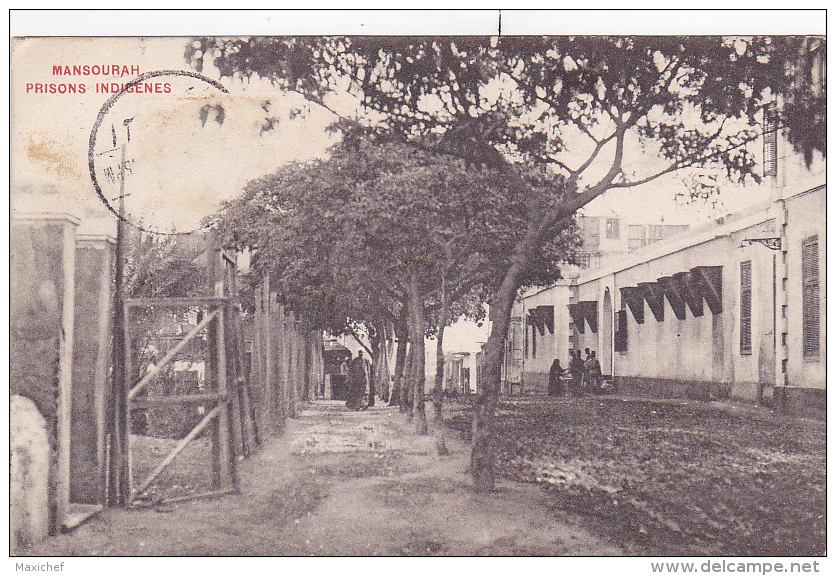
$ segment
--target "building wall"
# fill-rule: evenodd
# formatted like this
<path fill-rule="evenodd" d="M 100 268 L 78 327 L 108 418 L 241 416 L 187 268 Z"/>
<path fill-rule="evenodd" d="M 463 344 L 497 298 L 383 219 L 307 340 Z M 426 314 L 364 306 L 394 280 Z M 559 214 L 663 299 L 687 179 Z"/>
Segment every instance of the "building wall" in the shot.
<path fill-rule="evenodd" d="M 785 210 L 783 214 L 782 251 L 778 265 L 781 288 L 776 306 L 777 330 L 780 344 L 775 369 L 776 377 L 776 401 L 789 413 L 820 417 L 826 413 L 826 242 L 825 205 L 826 159 L 818 152 L 814 152 L 808 163 L 781 134 L 777 139 L 778 173 L 769 179 L 775 197 Z M 801 242 L 817 233 L 819 248 L 819 310 L 820 356 L 818 360 L 803 356 L 803 300 Z"/>
<path fill-rule="evenodd" d="M 825 188 L 821 187 L 782 201 L 771 202 L 696 231 L 646 247 L 614 263 L 583 272 L 572 286 L 558 285 L 522 299 L 522 308 L 527 311 L 546 304 L 555 306 L 555 332 L 538 338 L 537 356 L 533 358 L 530 341 L 525 359 L 523 372 L 526 391 L 544 388 L 551 362 L 556 355 L 565 367 L 570 346 L 597 352 L 604 374 L 612 373 L 628 392 L 707 398 L 730 396 L 749 400 L 772 399 L 776 385 L 821 390 L 825 389 L 826 310 Z M 622 298 L 621 290 L 702 266 L 722 267 L 722 310 L 714 314 L 703 298 L 701 317 L 686 304 L 683 320 L 677 318 L 669 298 L 664 298 L 663 320 L 657 321 L 647 301 L 643 301 L 644 321 L 640 324 Z M 814 235 L 818 237 L 819 311 L 820 355 L 816 358 L 803 358 L 803 319 L 802 243 Z M 751 262 L 750 347 L 744 350 L 741 344 L 741 266 L 742 262 Z M 597 301 L 597 331 L 585 321 L 582 334 L 568 313 L 568 305 L 587 301 Z M 626 308 L 627 330 L 627 351 L 614 351 L 615 314 Z M 774 239 L 782 238 L 782 249 L 770 249 Z M 611 310 L 604 305 L 609 293 Z"/>
<path fill-rule="evenodd" d="M 773 320 L 773 252 L 761 244 L 742 247 L 743 239 L 769 233 L 774 229 L 774 219 L 765 211 L 753 219 L 764 221 L 757 223 L 745 222 L 717 232 L 716 237 L 697 242 L 609 276 L 608 282 L 615 297 L 615 310 L 622 309 L 620 287 L 633 286 L 701 266 L 722 266 L 722 311 L 715 316 L 703 301 L 703 316 L 696 316 L 686 304 L 684 319 L 677 319 L 668 297 L 664 301 L 663 321 L 657 321 L 648 304 L 644 302 L 644 323 L 639 325 L 629 308 L 627 314 L 628 351 L 614 353 L 614 373 L 618 376 L 691 381 L 695 383 L 712 382 L 723 384 L 721 393 L 755 400 L 764 385 L 773 381 L 771 373 L 774 361 Z M 742 352 L 740 330 L 741 262 L 751 261 L 751 350 Z M 599 347 L 604 346 L 602 333 Z"/>
<path fill-rule="evenodd" d="M 577 217 L 577 222 L 582 238 L 582 244 L 579 257 L 582 268 L 595 268 L 610 263 L 628 253 L 653 243 L 681 234 L 689 229 L 688 224 L 665 224 L 661 221 L 651 224 L 632 222 L 613 215 L 609 216 L 592 216 L 582 215 Z"/>
<path fill-rule="evenodd" d="M 785 202 L 787 223 L 785 240 L 786 244 L 787 288 L 786 293 L 787 361 L 786 386 L 824 389 L 826 380 L 826 253 L 825 188 L 817 191 L 790 198 Z M 817 358 L 803 358 L 803 319 L 802 252 L 802 242 L 814 235 L 818 236 L 819 313 L 820 354 Z"/>
<path fill-rule="evenodd" d="M 524 362 L 525 322 L 524 324 L 525 308 L 523 300 L 517 298 L 512 307 L 511 317 L 505 344 L 501 378 L 503 394 L 509 395 L 520 391 L 523 375 Z"/>
<path fill-rule="evenodd" d="M 574 301 L 598 301 L 598 327 L 594 332 L 590 325 L 585 321 L 582 333 L 578 326 L 574 326 L 576 348 L 581 351 L 585 351 L 588 348 L 598 354 L 600 348 L 599 335 L 601 311 L 601 288 L 602 282 L 597 279 L 593 279 L 586 282 L 579 282 L 576 287 Z"/>
<path fill-rule="evenodd" d="M 450 352 L 445 355 L 444 372 L 444 376 L 442 386 L 442 390 L 453 392 L 457 394 L 469 394 L 476 391 L 477 364 L 476 354 L 467 352 Z M 432 390 L 429 387 L 427 391 Z"/>
<path fill-rule="evenodd" d="M 523 332 L 521 336 L 523 342 L 522 383 L 521 392 L 526 393 L 547 393 L 548 374 L 554 359 L 559 359 L 563 367 L 568 367 L 569 353 L 569 324 L 571 319 L 565 305 L 555 305 L 556 301 L 567 302 L 572 289 L 567 285 L 559 284 L 524 298 L 521 309 L 522 319 L 520 326 Z M 536 327 L 526 324 L 525 318 L 538 306 L 554 306 L 553 332 L 544 327 L 542 334 Z M 526 343 L 525 330 L 527 329 L 528 334 Z"/>

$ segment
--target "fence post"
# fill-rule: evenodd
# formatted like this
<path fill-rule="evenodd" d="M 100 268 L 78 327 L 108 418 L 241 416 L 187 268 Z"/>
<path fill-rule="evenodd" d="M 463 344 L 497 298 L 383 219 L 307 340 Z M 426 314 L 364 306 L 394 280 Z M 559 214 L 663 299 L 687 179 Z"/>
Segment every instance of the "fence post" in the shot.
<path fill-rule="evenodd" d="M 234 456 L 231 452 L 232 442 L 230 435 L 230 399 L 227 397 L 227 409 L 222 409 L 213 422 L 212 429 L 213 480 L 216 488 L 227 488 L 233 484 L 232 469 Z M 220 394 L 228 394 L 227 379 L 226 352 L 225 332 L 224 327 L 226 316 L 226 310 L 222 310 L 219 315 L 209 324 L 210 355 L 213 359 L 212 374 L 214 378 L 215 388 Z M 209 255 L 211 263 L 209 267 L 210 280 L 213 284 L 215 296 L 224 297 L 224 279 L 223 268 L 218 269 L 222 258 L 220 249 L 214 248 Z"/>
<path fill-rule="evenodd" d="M 300 320 L 299 327 L 300 357 L 300 369 L 302 373 L 303 387 L 303 396 L 305 401 L 311 401 L 313 398 L 313 385 L 311 377 L 311 366 L 312 358 L 309 334 L 307 324 L 304 320 Z"/>
<path fill-rule="evenodd" d="M 298 411 L 298 404 L 304 400 L 304 350 L 301 338 L 299 314 L 294 312 L 292 319 L 294 348 L 294 368 L 295 398 L 297 402 L 297 413 Z"/>
<path fill-rule="evenodd" d="M 315 389 L 315 398 L 324 398 L 322 362 L 322 346 L 320 334 L 318 330 L 310 330 L 310 341 L 312 356 L 311 371 Z"/>
<path fill-rule="evenodd" d="M 236 256 L 230 256 L 227 260 L 225 269 L 228 277 L 229 287 L 229 295 L 231 300 L 228 335 L 232 359 L 232 369 L 230 373 L 238 406 L 234 412 L 237 423 L 235 429 L 240 436 L 241 453 L 245 456 L 250 456 L 250 437 L 253 431 L 254 421 L 250 421 L 252 413 L 248 397 L 251 392 L 249 379 L 244 373 L 243 328 L 239 307 L 237 280 L 237 260 Z"/>
<path fill-rule="evenodd" d="M 269 275 L 262 280 L 260 301 L 262 313 L 259 319 L 259 325 L 261 336 L 260 352 L 262 360 L 261 375 L 263 390 L 263 401 L 262 412 L 266 423 L 264 429 L 269 429 L 273 434 L 276 425 L 275 416 L 275 392 L 273 376 L 273 367 L 275 360 L 275 355 L 273 349 L 274 336 L 272 330 L 272 320 L 274 313 L 270 296 L 270 284 Z"/>
<path fill-rule="evenodd" d="M 299 360 L 302 384 L 302 391 L 301 398 L 305 401 L 309 401 L 313 400 L 310 363 L 311 365 L 310 344 L 308 330 L 304 322 L 298 323 L 299 328 L 298 333 L 300 353 L 300 360 Z"/>
<path fill-rule="evenodd" d="M 230 430 L 231 454 L 232 467 L 237 469 L 237 455 L 241 447 L 242 453 L 246 453 L 245 445 L 247 444 L 245 428 L 246 422 L 242 415 L 243 404 L 241 398 L 242 389 L 238 379 L 236 338 L 233 307 L 231 304 L 224 307 L 223 321 L 224 325 L 224 338 L 223 343 L 227 369 L 227 376 L 226 380 L 229 400 L 228 405 L 228 425 Z M 233 473 L 232 478 L 234 484 L 237 475 Z"/>
<path fill-rule="evenodd" d="M 288 312 L 287 331 L 289 339 L 289 362 L 288 366 L 289 372 L 289 389 L 291 393 L 292 409 L 292 418 L 297 417 L 298 399 L 299 401 L 297 370 L 297 354 L 298 356 L 297 346 L 295 324 L 295 311 Z"/>
<path fill-rule="evenodd" d="M 286 366 L 286 358 L 284 330 L 284 307 L 280 305 L 276 302 L 275 315 L 273 327 L 273 331 L 275 335 L 274 347 L 276 355 L 276 386 L 278 405 L 281 406 L 283 423 L 288 413 L 288 396 Z"/>
<path fill-rule="evenodd" d="M 273 339 L 270 331 L 272 312 L 269 296 L 269 278 L 265 278 L 262 282 L 261 289 L 261 315 L 258 320 L 261 337 L 260 351 L 261 357 L 261 380 L 263 396 L 262 415 L 265 422 L 263 429 L 270 430 L 271 434 L 275 432 L 275 421 L 272 409 L 275 401 L 275 393 L 272 382 L 272 361 L 273 357 L 272 346 Z"/>
<path fill-rule="evenodd" d="M 127 504 L 131 501 L 133 489 L 132 474 L 132 452 L 130 448 L 130 439 L 132 424 L 131 408 L 128 394 L 133 384 L 134 373 L 133 362 L 133 345 L 130 318 L 130 307 L 125 305 L 123 300 L 122 306 L 123 316 L 122 322 L 124 333 L 123 339 L 124 345 L 124 357 L 123 361 L 125 394 L 123 402 L 125 406 L 124 411 L 124 433 L 120 436 L 121 444 L 120 448 L 122 465 L 120 471 L 120 485 L 121 489 L 120 504 Z"/>
<path fill-rule="evenodd" d="M 285 318 L 284 332 L 286 340 L 287 362 L 287 383 L 289 406 L 289 415 L 292 419 L 297 417 L 297 407 L 298 394 L 297 390 L 296 359 L 296 346 L 294 325 L 295 323 L 295 312 L 289 311 Z"/>
<path fill-rule="evenodd" d="M 257 391 L 253 399 L 258 429 L 263 435 L 266 430 L 264 412 L 267 396 L 265 392 L 265 381 L 263 367 L 264 351 L 263 325 L 263 284 L 259 283 L 255 290 L 255 311 L 252 323 L 253 335 L 253 341 L 250 368 L 250 375 L 253 385 Z"/>

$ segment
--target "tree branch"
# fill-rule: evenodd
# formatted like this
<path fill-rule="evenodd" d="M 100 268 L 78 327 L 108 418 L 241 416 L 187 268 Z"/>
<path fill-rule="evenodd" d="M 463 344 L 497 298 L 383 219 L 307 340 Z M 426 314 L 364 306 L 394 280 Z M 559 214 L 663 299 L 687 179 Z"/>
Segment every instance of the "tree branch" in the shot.
<path fill-rule="evenodd" d="M 349 325 L 348 327 L 350 335 L 354 338 L 357 343 L 360 344 L 363 349 L 368 353 L 370 357 L 373 357 L 373 354 L 370 348 L 364 343 L 362 341 L 356 333 L 352 326 Z"/>
<path fill-rule="evenodd" d="M 618 132 L 616 130 L 613 134 L 602 140 L 597 142 L 595 149 L 583 164 L 575 170 L 570 172 L 567 189 L 573 190 L 576 188 L 578 180 L 584 171 L 588 169 L 597 157 L 603 147 L 616 136 Z"/>
<path fill-rule="evenodd" d="M 675 162 L 666 168 L 654 174 L 635 181 L 614 183 L 609 188 L 626 188 L 638 186 L 647 183 L 676 170 L 696 165 L 739 148 L 761 137 L 762 134 L 758 133 L 745 139 L 738 144 L 714 152 L 710 154 L 701 156 L 691 155 Z"/>

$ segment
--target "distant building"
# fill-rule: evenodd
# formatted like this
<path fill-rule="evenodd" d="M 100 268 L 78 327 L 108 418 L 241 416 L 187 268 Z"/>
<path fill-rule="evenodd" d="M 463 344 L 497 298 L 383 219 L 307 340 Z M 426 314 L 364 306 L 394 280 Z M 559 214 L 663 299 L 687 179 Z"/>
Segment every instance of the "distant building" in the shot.
<path fill-rule="evenodd" d="M 631 223 L 614 215 L 610 217 L 581 215 L 577 219 L 577 223 L 582 235 L 582 244 L 579 256 L 579 263 L 581 268 L 592 268 L 597 267 L 610 260 L 613 256 L 627 254 L 653 243 L 675 236 L 688 230 L 689 226 L 685 224 L 666 224 L 662 223 L 650 224 Z"/>
<path fill-rule="evenodd" d="M 449 352 L 445 356 L 443 385 L 442 390 L 459 395 L 465 395 L 476 391 L 477 361 L 477 355 L 469 352 Z"/>

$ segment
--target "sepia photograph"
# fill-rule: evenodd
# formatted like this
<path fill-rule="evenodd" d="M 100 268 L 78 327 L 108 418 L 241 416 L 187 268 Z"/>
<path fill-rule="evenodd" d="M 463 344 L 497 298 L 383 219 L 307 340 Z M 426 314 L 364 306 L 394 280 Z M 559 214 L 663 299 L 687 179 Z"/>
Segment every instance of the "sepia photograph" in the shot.
<path fill-rule="evenodd" d="M 91 557 L 472 557 L 631 558 L 629 573 L 820 572 L 826 560 L 826 11 L 768 11 L 280 11 L 268 11 L 12 11 L 10 39 L 9 398 L 9 553 L 15 571 L 72 571 L 72 565 L 98 570 Z"/>

